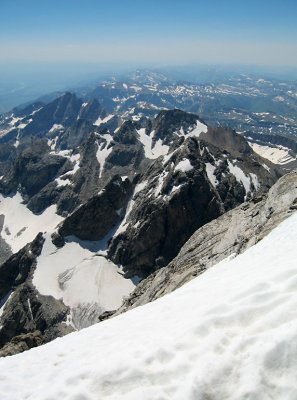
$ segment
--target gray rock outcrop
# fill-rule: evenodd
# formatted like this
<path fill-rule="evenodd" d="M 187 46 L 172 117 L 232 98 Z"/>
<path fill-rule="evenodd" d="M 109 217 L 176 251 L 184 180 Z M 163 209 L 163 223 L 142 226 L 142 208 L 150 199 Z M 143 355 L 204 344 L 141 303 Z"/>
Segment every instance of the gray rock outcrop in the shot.
<path fill-rule="evenodd" d="M 4 357 L 14 355 L 38 346 L 42 344 L 43 344 L 43 340 L 41 332 L 37 331 L 33 331 L 35 332 L 19 335 L 20 336 L 15 336 L 12 340 L 1 349 L 0 350 L 0 357 Z"/>
<path fill-rule="evenodd" d="M 142 281 L 116 314 L 126 311 L 131 308 L 145 304 L 173 291 L 200 274 L 215 264 L 229 256 L 234 256 L 243 252 L 263 238 L 281 222 L 297 210 L 297 171 L 293 171 L 281 178 L 270 190 L 268 194 L 251 200 L 228 212 L 197 230 L 181 249 L 179 253 L 169 265 L 157 271 Z"/>
<path fill-rule="evenodd" d="M 130 196 L 132 192 L 132 183 L 127 179 L 123 181 L 120 176 L 115 176 L 98 195 L 93 197 L 75 211 L 67 218 L 64 221 L 59 229 L 59 234 L 62 236 L 67 236 L 74 235 L 83 240 L 101 240 L 116 224 L 120 222 L 122 212 L 126 207 Z"/>

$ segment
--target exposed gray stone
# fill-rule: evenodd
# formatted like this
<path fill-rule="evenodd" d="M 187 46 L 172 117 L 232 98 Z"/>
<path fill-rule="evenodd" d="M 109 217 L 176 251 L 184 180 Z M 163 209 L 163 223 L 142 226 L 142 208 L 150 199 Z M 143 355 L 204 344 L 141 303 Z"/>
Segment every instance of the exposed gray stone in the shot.
<path fill-rule="evenodd" d="M 262 239 L 281 222 L 292 214 L 296 208 L 297 178 L 297 172 L 293 171 L 280 179 L 270 190 L 268 194 L 254 199 L 228 212 L 197 230 L 186 243 L 172 262 L 167 266 L 157 271 L 142 281 L 120 309 L 115 315 L 137 306 L 145 304 L 173 291 L 225 258 L 229 256 L 239 254 Z"/>
<path fill-rule="evenodd" d="M 14 355 L 38 346 L 42 344 L 43 342 L 43 338 L 41 332 L 37 331 L 36 331 L 16 336 L 7 344 L 1 349 L 0 350 L 0 357 L 4 357 Z"/>
<path fill-rule="evenodd" d="M 100 240 L 119 222 L 121 218 L 119 210 L 125 208 L 132 191 L 132 184 L 128 179 L 124 181 L 119 177 L 114 177 L 100 194 L 92 198 L 79 208 L 62 223 L 59 229 L 59 234 L 65 236 L 74 235 L 83 240 Z"/>

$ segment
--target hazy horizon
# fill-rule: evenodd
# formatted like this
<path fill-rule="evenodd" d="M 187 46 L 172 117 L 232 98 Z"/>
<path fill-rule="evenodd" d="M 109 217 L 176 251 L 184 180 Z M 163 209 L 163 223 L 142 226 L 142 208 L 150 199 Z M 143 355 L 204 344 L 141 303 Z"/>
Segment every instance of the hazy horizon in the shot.
<path fill-rule="evenodd" d="M 25 62 L 19 63 L 6 64 L 0 63 L 0 113 L 10 111 L 12 108 L 35 100 L 42 96 L 58 91 L 74 90 L 86 86 L 93 86 L 100 83 L 104 78 L 115 76 L 124 78 L 130 73 L 138 69 L 147 69 L 164 73 L 172 78 L 181 81 L 186 81 L 199 84 L 210 83 L 225 75 L 245 73 L 260 77 L 295 81 L 297 78 L 297 68 L 289 67 L 249 65 L 223 64 L 203 64 L 165 65 L 149 63 L 133 64 L 121 64 L 117 63 L 109 64 L 86 63 L 82 64 L 76 63 L 41 63 Z"/>
<path fill-rule="evenodd" d="M 79 86 L 100 78 L 105 74 L 110 75 L 139 68 L 186 68 L 190 66 L 203 66 L 207 65 L 225 68 L 246 68 L 252 72 L 275 71 L 277 75 L 284 78 L 297 79 L 297 27 L 296 23 L 297 3 L 292 0 L 261 2 L 254 0 L 245 3 L 232 0 L 221 1 L 217 0 L 210 1 L 188 0 L 182 2 L 175 0 L 131 0 L 107 2 L 100 0 L 64 0 L 45 2 L 34 0 L 4 0 L 1 5 L 0 46 L 0 112 L 9 109 L 14 102 L 9 99 L 19 94 L 19 104 L 28 101 L 48 92 Z"/>

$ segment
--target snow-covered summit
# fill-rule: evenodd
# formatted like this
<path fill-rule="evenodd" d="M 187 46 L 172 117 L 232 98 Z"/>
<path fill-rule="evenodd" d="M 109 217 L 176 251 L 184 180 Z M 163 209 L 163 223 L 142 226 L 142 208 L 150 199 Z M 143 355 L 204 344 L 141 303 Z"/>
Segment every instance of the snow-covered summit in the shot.
<path fill-rule="evenodd" d="M 297 213 L 294 213 L 261 241 L 236 258 L 229 257 L 176 291 L 154 302 L 102 323 L 72 334 L 43 346 L 18 355 L 0 360 L 0 384 L 2 400 L 40 400 L 59 399 L 76 400 L 119 399 L 123 400 L 190 399 L 234 400 L 243 399 L 296 399 L 297 319 L 296 315 L 297 297 L 296 239 L 297 235 Z"/>

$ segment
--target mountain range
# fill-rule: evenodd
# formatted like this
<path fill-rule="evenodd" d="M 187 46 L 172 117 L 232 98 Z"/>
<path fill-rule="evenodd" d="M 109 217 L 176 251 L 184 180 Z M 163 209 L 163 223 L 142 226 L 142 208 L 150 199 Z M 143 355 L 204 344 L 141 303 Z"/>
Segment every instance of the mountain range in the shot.
<path fill-rule="evenodd" d="M 293 187 L 286 180 L 284 193 L 279 178 L 295 166 L 294 138 L 287 138 L 291 147 L 248 139 L 231 128 L 213 125 L 192 111 L 194 94 L 189 87 L 170 83 L 165 76 L 138 73 L 127 82 L 105 82 L 88 92 L 55 94 L 3 115 L 0 122 L 0 259 L 0 355 L 17 353 L 117 315 L 128 309 L 155 299 L 179 287 L 225 257 L 239 253 L 262 238 L 295 208 L 295 173 L 289 174 Z M 275 162 L 261 156 L 264 146 L 284 154 L 285 161 Z M 276 217 L 280 208 L 281 218 Z"/>

